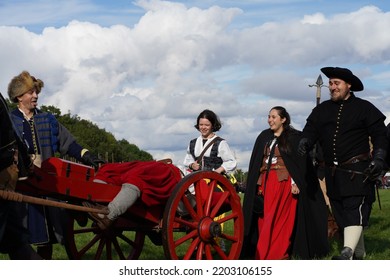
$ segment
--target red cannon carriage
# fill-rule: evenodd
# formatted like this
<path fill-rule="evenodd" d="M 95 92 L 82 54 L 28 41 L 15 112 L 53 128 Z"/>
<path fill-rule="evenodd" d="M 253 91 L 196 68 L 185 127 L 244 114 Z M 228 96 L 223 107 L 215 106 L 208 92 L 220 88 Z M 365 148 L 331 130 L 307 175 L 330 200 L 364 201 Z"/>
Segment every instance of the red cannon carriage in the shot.
<path fill-rule="evenodd" d="M 50 158 L 43 162 L 41 168 L 35 168 L 32 176 L 18 183 L 17 191 L 27 196 L 35 197 L 42 195 L 58 200 L 68 208 L 69 216 L 65 238 L 65 248 L 70 259 L 138 259 L 143 249 L 145 236 L 149 236 L 155 245 L 162 245 L 167 259 L 238 259 L 242 248 L 243 230 L 243 217 L 240 199 L 231 183 L 223 176 L 215 172 L 209 171 L 194 172 L 184 177 L 173 190 L 167 204 L 153 207 L 146 207 L 141 201 L 137 201 L 127 212 L 118 218 L 112 226 L 104 230 L 100 229 L 82 206 L 82 202 L 89 201 L 107 205 L 120 190 L 121 186 L 102 184 L 93 181 L 95 172 L 93 168 L 57 158 Z"/>

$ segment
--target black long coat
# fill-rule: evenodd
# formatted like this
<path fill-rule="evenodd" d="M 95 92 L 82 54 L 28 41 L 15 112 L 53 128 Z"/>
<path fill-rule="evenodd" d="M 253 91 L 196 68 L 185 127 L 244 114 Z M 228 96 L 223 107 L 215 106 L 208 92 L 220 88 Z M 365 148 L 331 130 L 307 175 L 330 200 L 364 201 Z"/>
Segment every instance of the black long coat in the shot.
<path fill-rule="evenodd" d="M 369 165 L 370 160 L 348 165 L 343 166 L 342 169 L 358 171 L 353 177 L 351 173 L 338 170 L 332 170 L 333 162 L 342 163 L 358 155 L 370 153 L 370 141 L 373 147 L 374 152 L 380 149 L 386 151 L 388 148 L 387 130 L 384 122 L 386 118 L 384 114 L 380 111 L 371 103 L 363 99 L 356 97 L 352 92 L 351 95 L 347 100 L 336 102 L 331 100 L 327 100 L 315 107 L 307 118 L 307 122 L 303 130 L 304 136 L 310 139 L 313 144 L 319 141 L 323 151 L 325 166 L 325 174 L 327 190 L 327 194 L 330 199 L 339 199 L 346 196 L 372 195 L 374 188 L 374 182 L 366 179 L 364 172 Z"/>
<path fill-rule="evenodd" d="M 288 141 L 292 152 L 288 154 L 280 152 L 289 173 L 296 183 L 300 190 L 298 201 L 293 240 L 292 255 L 302 259 L 311 259 L 317 257 L 321 257 L 327 254 L 329 250 L 329 246 L 327 236 L 327 208 L 314 167 L 309 156 L 298 156 L 297 151 L 298 144 L 301 137 L 301 132 L 294 130 L 290 133 Z M 269 128 L 260 133 L 255 142 L 249 165 L 247 185 L 245 193 L 243 205 L 244 221 L 244 243 L 241 258 L 250 259 L 254 257 L 258 237 L 257 224 L 258 216 L 253 213 L 253 203 L 257 188 L 257 183 L 260 173 L 260 168 L 262 163 L 264 148 L 270 140 L 274 137 L 273 133 Z"/>
<path fill-rule="evenodd" d="M 28 235 L 22 226 L 22 218 L 16 208 L 19 203 L 5 200 L 0 200 L 0 253 L 7 253 L 16 252 L 20 246 L 24 246 L 28 244 Z M 8 149 L 16 146 L 10 144 L 16 140 L 16 138 L 9 115 L 8 108 L 4 98 L 0 92 L 0 149 L 0 171 L 12 164 L 14 159 L 14 151 Z M 17 149 L 19 149 L 20 162 L 22 162 L 23 151 L 21 146 Z M 22 170 L 23 166 L 20 166 L 19 169 Z M 27 258 L 27 255 L 23 256 Z"/>

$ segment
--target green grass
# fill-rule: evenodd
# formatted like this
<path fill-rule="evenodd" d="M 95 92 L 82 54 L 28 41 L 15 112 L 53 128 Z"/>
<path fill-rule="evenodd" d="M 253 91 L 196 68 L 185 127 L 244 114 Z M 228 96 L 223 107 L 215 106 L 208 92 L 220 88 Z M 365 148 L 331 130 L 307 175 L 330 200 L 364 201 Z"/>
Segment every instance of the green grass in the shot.
<path fill-rule="evenodd" d="M 365 242 L 365 246 L 367 255 L 364 260 L 390 260 L 390 219 L 389 215 L 390 203 L 390 190 L 386 189 L 379 189 L 379 194 L 381 206 L 380 209 L 378 200 L 373 204 L 373 208 L 372 213 L 370 219 L 369 226 L 364 230 Z M 331 257 L 335 255 L 339 255 L 341 248 L 342 250 L 343 245 L 339 238 L 335 237 L 335 238 L 329 240 L 330 244 L 330 252 L 328 256 L 323 259 L 331 259 Z"/>
<path fill-rule="evenodd" d="M 390 218 L 389 214 L 390 204 L 390 190 L 380 189 L 379 191 L 380 195 L 381 209 L 379 207 L 378 199 L 374 204 L 369 226 L 365 231 L 365 240 L 367 255 L 365 259 L 370 260 L 390 260 Z M 165 259 L 163 248 L 164 247 L 155 245 L 146 237 L 144 246 L 141 255 L 139 259 L 144 260 L 161 260 Z M 63 246 L 56 244 L 54 247 L 53 259 L 58 260 L 62 260 L 69 259 Z M 330 259 L 332 255 L 337 255 L 342 247 L 341 242 L 336 238 L 329 240 L 331 249 L 330 254 L 325 259 Z M 8 255 L 0 254 L 0 260 L 4 260 L 8 259 Z M 229 230 L 229 225 L 227 225 L 225 230 Z"/>
<path fill-rule="evenodd" d="M 381 208 L 380 210 L 378 200 L 374 203 L 373 208 L 372 214 L 370 219 L 370 223 L 368 227 L 365 231 L 365 242 L 367 255 L 365 259 L 374 260 L 390 260 L 390 215 L 389 217 L 390 209 L 390 189 L 379 189 L 379 195 L 381 204 Z M 339 252 L 340 246 L 339 247 L 337 252 Z"/>

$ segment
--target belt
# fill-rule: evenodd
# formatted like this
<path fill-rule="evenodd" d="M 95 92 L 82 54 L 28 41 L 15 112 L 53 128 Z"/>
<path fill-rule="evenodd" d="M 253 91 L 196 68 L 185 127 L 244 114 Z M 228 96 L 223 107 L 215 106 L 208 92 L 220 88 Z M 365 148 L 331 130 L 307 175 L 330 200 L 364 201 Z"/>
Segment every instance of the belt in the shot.
<path fill-rule="evenodd" d="M 285 165 L 274 164 L 270 166 L 270 170 L 276 170 L 284 168 L 286 168 Z M 267 168 L 266 166 L 262 166 L 260 170 L 260 172 L 264 172 L 268 169 Z"/>
<path fill-rule="evenodd" d="M 325 165 L 330 167 L 335 166 L 341 166 L 345 165 L 354 164 L 360 162 L 368 161 L 370 158 L 370 154 L 368 153 L 365 153 L 358 155 L 351 158 L 341 163 L 338 162 L 334 160 L 332 164 L 325 164 Z"/>
<path fill-rule="evenodd" d="M 364 181 L 368 178 L 365 172 L 341 168 L 339 168 L 345 165 L 348 165 L 357 163 L 367 161 L 370 159 L 370 155 L 369 153 L 365 153 L 353 157 L 339 164 L 336 162 L 333 163 L 333 165 L 329 165 L 329 166 L 332 170 L 332 177 L 334 174 L 336 169 L 341 171 L 351 173 L 351 180 L 356 174 L 365 175 L 366 177 L 366 179 Z"/>
<path fill-rule="evenodd" d="M 365 153 L 353 157 L 349 159 L 348 160 L 341 163 L 340 166 L 351 164 L 354 164 L 360 162 L 368 161 L 370 157 L 370 155 L 369 153 Z"/>

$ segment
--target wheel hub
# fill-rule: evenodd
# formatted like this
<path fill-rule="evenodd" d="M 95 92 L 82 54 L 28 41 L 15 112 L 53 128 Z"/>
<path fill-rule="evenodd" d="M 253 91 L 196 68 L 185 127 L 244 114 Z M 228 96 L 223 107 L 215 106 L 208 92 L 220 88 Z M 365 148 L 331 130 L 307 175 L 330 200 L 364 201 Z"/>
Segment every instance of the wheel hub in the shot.
<path fill-rule="evenodd" d="M 199 222 L 198 229 L 199 237 L 204 241 L 209 241 L 214 239 L 215 238 L 220 236 L 222 232 L 222 228 L 220 224 L 216 222 L 211 218 L 209 217 L 205 217 Z"/>

